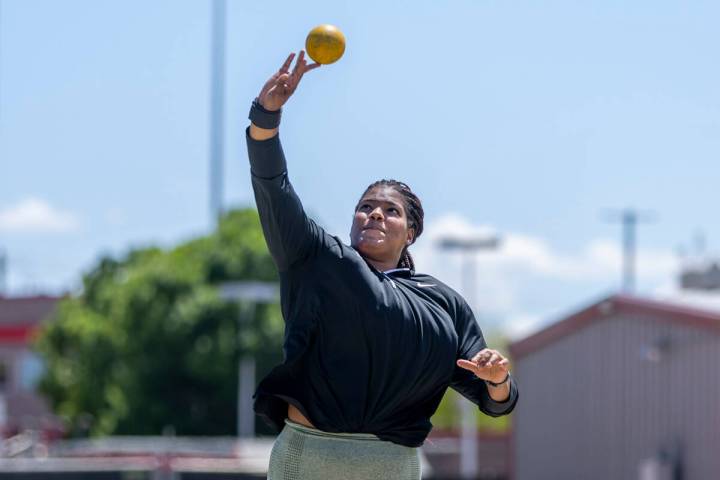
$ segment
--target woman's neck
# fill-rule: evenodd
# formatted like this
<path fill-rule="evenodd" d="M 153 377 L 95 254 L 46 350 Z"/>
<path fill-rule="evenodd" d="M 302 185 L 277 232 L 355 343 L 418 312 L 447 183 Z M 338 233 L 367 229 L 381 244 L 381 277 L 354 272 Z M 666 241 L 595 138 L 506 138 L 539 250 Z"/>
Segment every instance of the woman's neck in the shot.
<path fill-rule="evenodd" d="M 388 259 L 377 259 L 365 254 L 359 250 L 356 246 L 352 245 L 352 248 L 354 248 L 362 258 L 374 268 L 379 271 L 382 272 L 396 268 L 398 268 L 398 264 L 400 260 L 399 254 L 396 258 Z"/>
<path fill-rule="evenodd" d="M 366 261 L 372 265 L 375 269 L 381 272 L 384 272 L 392 269 L 397 268 L 397 261 L 393 262 L 394 261 L 386 261 L 386 262 L 374 260 L 366 257 Z"/>

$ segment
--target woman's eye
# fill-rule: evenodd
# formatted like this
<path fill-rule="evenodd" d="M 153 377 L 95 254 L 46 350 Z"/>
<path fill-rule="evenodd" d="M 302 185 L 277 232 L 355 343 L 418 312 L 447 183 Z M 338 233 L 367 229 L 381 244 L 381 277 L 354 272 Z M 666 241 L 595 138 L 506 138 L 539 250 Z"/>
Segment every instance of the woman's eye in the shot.
<path fill-rule="evenodd" d="M 391 207 L 387 210 L 390 212 L 399 213 L 398 209 L 394 208 L 395 207 Z"/>

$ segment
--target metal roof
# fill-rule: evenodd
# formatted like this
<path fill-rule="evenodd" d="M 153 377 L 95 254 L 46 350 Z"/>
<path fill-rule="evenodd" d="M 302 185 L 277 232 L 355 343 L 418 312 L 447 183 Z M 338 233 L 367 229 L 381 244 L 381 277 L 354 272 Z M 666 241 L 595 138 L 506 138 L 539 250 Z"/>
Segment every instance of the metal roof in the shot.
<path fill-rule="evenodd" d="M 52 313 L 60 297 L 48 296 L 42 296 L 20 297 L 4 297 L 0 296 L 0 327 L 8 325 L 16 326 L 33 325 L 38 325 Z"/>
<path fill-rule="evenodd" d="M 618 294 L 603 299 L 570 315 L 523 339 L 513 342 L 509 347 L 511 355 L 516 360 L 542 348 L 593 323 L 615 315 L 622 314 L 645 315 L 654 321 L 664 322 L 705 329 L 716 334 L 720 335 L 720 311 L 700 308 L 681 304 L 643 298 L 622 294 Z"/>

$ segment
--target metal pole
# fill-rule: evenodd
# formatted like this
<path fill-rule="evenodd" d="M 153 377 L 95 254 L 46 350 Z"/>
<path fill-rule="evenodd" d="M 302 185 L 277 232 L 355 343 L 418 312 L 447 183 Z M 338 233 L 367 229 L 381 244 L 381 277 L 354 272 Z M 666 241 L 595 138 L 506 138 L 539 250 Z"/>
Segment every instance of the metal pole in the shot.
<path fill-rule="evenodd" d="M 211 72 L 210 139 L 210 176 L 209 189 L 211 218 L 215 225 L 222 215 L 224 140 L 224 105 L 225 83 L 225 0 L 214 0 L 212 12 Z"/>
<path fill-rule="evenodd" d="M 475 307 L 476 256 L 479 251 L 498 248 L 500 241 L 498 236 L 464 237 L 445 237 L 440 240 L 439 247 L 446 250 L 459 250 L 462 254 L 462 292 L 471 309 Z M 478 449 L 477 434 L 477 410 L 474 405 L 462 397 L 458 397 L 458 406 L 461 413 L 460 468 L 461 477 L 465 479 L 473 479 L 477 477 L 478 468 L 477 453 Z"/>
<path fill-rule="evenodd" d="M 5 249 L 0 248 L 0 296 L 6 295 L 7 282 L 6 284 L 7 276 L 6 278 L 7 260 Z M 0 55 L 0 105 L 2 105 L 2 56 Z M 0 39 L 1 41 L 3 31 L 2 24 L 2 1 L 0 0 Z M 0 408 L 4 408 L 4 399 L 0 399 L 1 404 Z M 2 43 L 0 40 L 0 54 L 2 53 Z M 0 121 L 2 112 L 0 109 Z"/>
<path fill-rule="evenodd" d="M 253 438 L 255 433 L 254 428 L 253 396 L 255 385 L 255 358 L 249 355 L 241 354 L 239 360 L 238 373 L 239 371 L 238 384 L 237 413 L 237 435 L 241 438 Z M 242 335 L 244 326 L 249 324 L 253 321 L 256 311 L 256 302 L 250 302 L 248 306 L 244 308 L 239 316 L 238 335 Z"/>
<path fill-rule="evenodd" d="M 460 395 L 458 399 L 461 412 L 461 437 L 460 460 L 460 473 L 462 478 L 467 479 L 475 479 L 478 471 L 477 451 L 478 453 L 477 436 L 477 414 L 475 406 L 469 401 Z M 475 283 L 476 267 L 475 250 L 466 250 L 463 256 L 462 277 L 462 288 L 465 298 L 471 309 L 474 309 L 475 303 Z"/>
<path fill-rule="evenodd" d="M 617 222 L 619 221 L 622 225 L 622 251 L 623 249 L 621 280 L 621 291 L 625 293 L 631 293 L 635 290 L 636 284 L 636 230 L 639 223 L 653 220 L 654 216 L 648 213 L 643 213 L 631 208 L 626 208 L 621 210 L 615 210 L 607 212 L 605 217 L 608 221 Z"/>
<path fill-rule="evenodd" d="M 7 290 L 7 257 L 6 253 L 4 249 L 0 247 L 0 297 L 5 295 Z"/>
<path fill-rule="evenodd" d="M 240 302 L 240 307 L 238 315 L 238 346 L 242 345 L 242 336 L 246 326 L 252 322 L 256 313 L 257 303 L 273 303 L 278 301 L 278 285 L 274 283 L 251 281 L 240 281 L 238 282 L 225 282 L 219 286 L 219 295 L 222 299 Z M 254 412 L 252 406 L 252 397 L 255 386 L 255 359 L 250 355 L 245 355 L 241 352 L 238 359 L 237 415 L 236 430 L 238 437 L 250 438 L 254 436 Z"/>
<path fill-rule="evenodd" d="M 629 293 L 634 292 L 635 282 L 635 231 L 637 223 L 637 214 L 632 210 L 626 210 L 623 214 L 622 220 L 623 224 L 623 267 L 622 290 Z"/>

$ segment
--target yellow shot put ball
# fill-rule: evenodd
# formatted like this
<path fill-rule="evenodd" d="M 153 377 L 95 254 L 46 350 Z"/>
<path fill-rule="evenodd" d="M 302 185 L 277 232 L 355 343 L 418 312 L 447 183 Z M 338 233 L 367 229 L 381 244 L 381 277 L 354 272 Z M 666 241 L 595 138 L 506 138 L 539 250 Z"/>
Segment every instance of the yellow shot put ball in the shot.
<path fill-rule="evenodd" d="M 316 27 L 311 30 L 306 39 L 306 50 L 309 56 L 316 62 L 322 64 L 330 64 L 335 62 L 342 57 L 345 50 L 345 37 L 341 31 L 335 26 L 327 24 L 323 24 Z"/>

